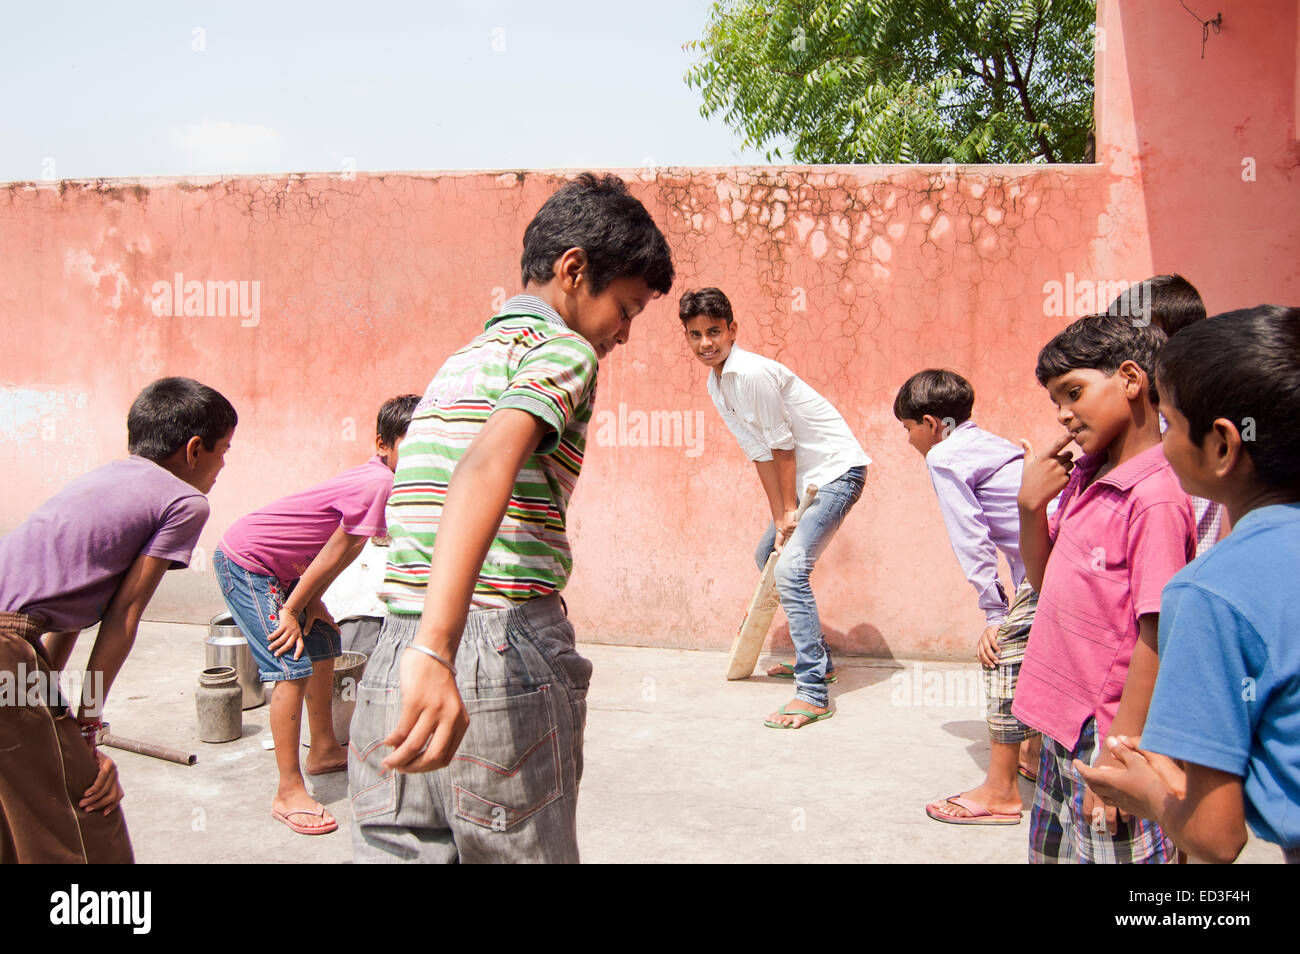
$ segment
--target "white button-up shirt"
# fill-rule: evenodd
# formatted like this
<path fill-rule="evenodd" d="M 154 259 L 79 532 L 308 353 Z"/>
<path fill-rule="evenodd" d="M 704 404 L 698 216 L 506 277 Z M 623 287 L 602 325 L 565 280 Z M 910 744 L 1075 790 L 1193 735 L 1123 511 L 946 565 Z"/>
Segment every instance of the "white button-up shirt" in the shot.
<path fill-rule="evenodd" d="M 780 363 L 733 345 L 719 375 L 708 373 L 708 391 L 718 411 L 750 461 L 771 461 L 773 450 L 795 450 L 797 495 L 810 482 L 822 488 L 854 467 L 872 463 L 843 418 L 827 400 Z"/>

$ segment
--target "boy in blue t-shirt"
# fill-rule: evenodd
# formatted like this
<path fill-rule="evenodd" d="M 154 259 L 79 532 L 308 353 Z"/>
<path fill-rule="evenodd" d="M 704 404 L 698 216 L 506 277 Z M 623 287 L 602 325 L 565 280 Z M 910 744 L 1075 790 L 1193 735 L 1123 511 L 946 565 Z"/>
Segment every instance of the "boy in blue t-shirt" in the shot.
<path fill-rule="evenodd" d="M 1300 593 L 1294 580 L 1300 560 L 1300 400 L 1300 308 L 1261 306 L 1208 318 L 1168 342 L 1157 363 L 1160 406 L 1169 426 L 1164 436 L 1164 451 L 1186 491 L 1224 504 L 1233 524 L 1233 532 L 1174 576 L 1163 590 L 1159 630 L 1159 671 L 1142 735 L 1105 740 L 1122 767 L 1091 768 L 1077 761 L 1073 764 L 1097 794 L 1123 811 L 1155 820 L 1178 847 L 1197 859 L 1231 863 L 1245 845 L 1247 824 L 1262 838 L 1282 844 L 1287 862 L 1300 862 L 1300 639 Z"/>

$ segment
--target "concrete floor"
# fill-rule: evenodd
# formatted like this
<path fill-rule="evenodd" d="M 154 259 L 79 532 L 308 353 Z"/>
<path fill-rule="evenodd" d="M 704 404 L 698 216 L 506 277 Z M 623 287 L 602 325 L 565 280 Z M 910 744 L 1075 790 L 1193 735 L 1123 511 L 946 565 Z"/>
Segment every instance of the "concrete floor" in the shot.
<path fill-rule="evenodd" d="M 987 764 L 988 742 L 978 698 L 978 666 L 838 658 L 840 680 L 832 690 L 835 718 L 795 732 L 764 728 L 762 718 L 792 696 L 790 683 L 762 678 L 727 684 L 723 653 L 586 645 L 581 650 L 596 664 L 589 700 L 585 774 L 579 808 L 580 845 L 585 863 L 1022 862 L 1025 856 L 1028 817 L 1020 826 L 964 828 L 936 823 L 923 814 L 926 801 L 976 785 Z M 208 744 L 198 742 L 193 693 L 204 658 L 205 627 L 145 622 L 110 699 L 107 714 L 115 733 L 197 753 L 199 763 L 188 767 L 111 749 L 127 793 L 124 805 L 139 863 L 349 862 L 352 856 L 346 774 L 310 780 L 316 796 L 339 819 L 339 831 L 325 836 L 298 836 L 269 815 L 276 779 L 273 753 L 262 747 L 269 734 L 266 707 L 244 711 L 244 735 L 234 743 Z M 1278 847 L 1252 839 L 1240 860 L 1280 864 Z M 93 634 L 86 633 L 73 658 L 83 665 Z M 1027 808 L 1032 790 L 1021 782 Z"/>

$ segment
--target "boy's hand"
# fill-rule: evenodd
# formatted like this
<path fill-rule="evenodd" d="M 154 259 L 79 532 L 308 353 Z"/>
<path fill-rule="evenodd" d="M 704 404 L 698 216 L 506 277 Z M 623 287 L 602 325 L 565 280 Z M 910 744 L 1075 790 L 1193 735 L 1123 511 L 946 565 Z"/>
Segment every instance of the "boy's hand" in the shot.
<path fill-rule="evenodd" d="M 1125 737 L 1107 739 L 1106 764 L 1099 757 L 1097 766 L 1090 767 L 1076 759 L 1074 765 L 1089 787 L 1085 799 L 1085 811 L 1089 811 L 1087 797 L 1095 792 L 1097 798 L 1117 807 L 1125 814 L 1151 819 L 1155 817 L 1157 807 L 1169 793 L 1181 798 L 1185 792 L 1185 777 L 1177 766 L 1165 757 L 1140 751 Z"/>
<path fill-rule="evenodd" d="M 337 633 L 339 628 L 332 616 L 319 597 L 314 597 L 305 609 L 306 621 L 302 631 L 309 632 L 317 619 L 323 622 Z"/>
<path fill-rule="evenodd" d="M 1056 440 L 1042 456 L 1037 456 L 1029 442 L 1023 438 L 1019 442 L 1025 452 L 1021 486 L 1018 496 L 1018 505 L 1022 510 L 1037 512 L 1045 510 L 1047 506 L 1065 487 L 1074 464 L 1073 458 L 1064 449 L 1074 439 L 1068 432 Z"/>
<path fill-rule="evenodd" d="M 469 717 L 451 671 L 435 660 L 418 651 L 404 651 L 400 669 L 401 709 L 395 729 L 382 743 L 395 749 L 381 764 L 383 768 L 408 773 L 427 772 L 445 767 L 453 758 L 468 727 Z"/>
<path fill-rule="evenodd" d="M 1094 831 L 1101 832 L 1104 824 L 1104 831 L 1112 836 L 1118 833 L 1118 819 L 1120 815 L 1115 804 L 1102 796 L 1089 783 L 1085 789 L 1082 810 L 1087 822 Z M 1103 769 L 1113 769 L 1122 765 L 1104 750 L 1097 758 L 1092 770 Z M 1127 813 L 1122 813 L 1125 821 L 1129 818 Z M 1075 766 L 1082 764 L 1079 760 L 1075 760 Z"/>
<path fill-rule="evenodd" d="M 98 772 L 93 784 L 87 789 L 78 805 L 87 812 L 103 809 L 103 815 L 109 815 L 125 795 L 118 780 L 117 768 L 113 761 L 101 752 L 97 750 Z"/>
<path fill-rule="evenodd" d="M 779 552 L 792 535 L 798 521 L 797 509 L 790 509 L 783 512 L 779 518 L 775 520 L 776 534 L 774 543 L 775 549 Z"/>
<path fill-rule="evenodd" d="M 993 669 L 998 666 L 998 656 L 1000 649 L 1000 643 L 998 637 L 1002 624 L 991 624 L 984 629 L 978 641 L 976 654 L 979 661 L 985 668 Z"/>
<path fill-rule="evenodd" d="M 269 647 L 276 656 L 283 655 L 292 649 L 294 652 L 293 659 L 297 660 L 301 657 L 304 646 L 302 629 L 297 618 L 297 614 L 285 607 L 281 607 L 279 611 L 279 627 L 268 636 Z"/>

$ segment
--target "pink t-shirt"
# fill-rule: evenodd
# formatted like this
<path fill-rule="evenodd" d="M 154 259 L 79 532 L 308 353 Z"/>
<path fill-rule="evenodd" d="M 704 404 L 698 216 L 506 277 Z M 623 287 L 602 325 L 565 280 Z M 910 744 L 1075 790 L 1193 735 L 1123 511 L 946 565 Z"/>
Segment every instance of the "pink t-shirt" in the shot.
<path fill-rule="evenodd" d="M 1107 459 L 1104 452 L 1079 458 L 1062 495 L 1059 508 L 1049 521 L 1049 534 L 1053 543 L 1011 710 L 1018 719 L 1072 750 L 1087 719 L 1095 716 L 1098 740 L 1103 738 L 1115 716 L 1138 635 L 1138 617 L 1159 612 L 1162 587 L 1195 553 L 1195 526 L 1191 504 L 1159 445 L 1142 453 L 1080 489 Z"/>
<path fill-rule="evenodd" d="M 393 474 L 377 455 L 370 461 L 314 487 L 279 499 L 243 517 L 228 529 L 219 544 L 221 550 L 232 561 L 250 572 L 276 577 L 286 583 L 300 578 L 335 531 L 341 527 L 346 533 L 361 536 L 375 536 L 386 532 L 385 508 L 393 485 Z"/>

